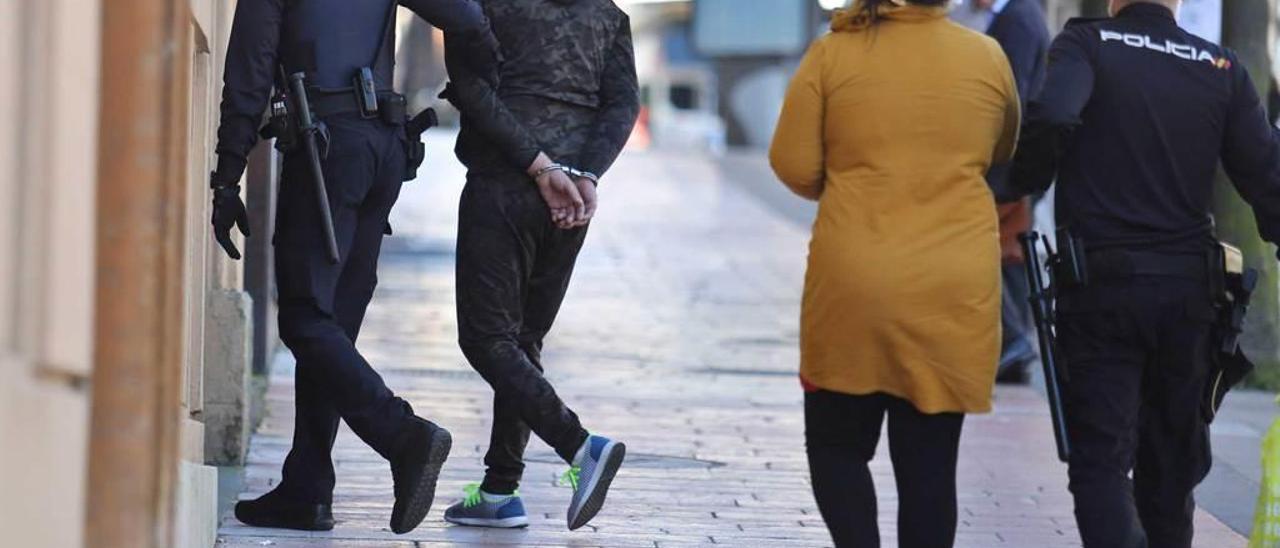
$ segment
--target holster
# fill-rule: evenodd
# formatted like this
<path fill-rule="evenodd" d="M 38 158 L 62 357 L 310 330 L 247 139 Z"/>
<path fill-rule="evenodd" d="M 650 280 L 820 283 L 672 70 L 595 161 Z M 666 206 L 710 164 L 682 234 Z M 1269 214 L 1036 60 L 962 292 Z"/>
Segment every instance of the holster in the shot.
<path fill-rule="evenodd" d="M 1207 424 L 1212 422 L 1221 406 L 1228 391 L 1245 378 L 1255 367 L 1244 353 L 1239 343 L 1252 294 L 1257 286 L 1259 275 L 1258 270 L 1244 267 L 1243 254 L 1236 248 L 1223 242 L 1209 253 L 1210 273 L 1210 286 L 1216 307 L 1216 319 L 1213 329 L 1213 347 L 1211 351 L 1211 368 L 1204 392 L 1204 400 L 1201 405 L 1202 415 Z"/>
<path fill-rule="evenodd" d="M 1048 266 L 1053 274 L 1053 279 L 1057 289 L 1071 289 L 1088 285 L 1090 276 L 1087 256 L 1083 240 L 1072 233 L 1068 227 L 1057 230 L 1057 251 L 1050 254 Z"/>
<path fill-rule="evenodd" d="M 381 121 L 389 125 L 401 127 L 404 132 L 405 168 L 402 178 L 403 182 L 415 179 L 417 171 L 425 159 L 425 146 L 422 142 L 421 137 L 424 132 L 438 124 L 436 113 L 433 109 L 428 108 L 411 118 L 407 115 L 407 102 L 403 95 L 392 93 L 379 95 L 377 115 Z"/>
<path fill-rule="evenodd" d="M 407 121 L 404 126 L 406 154 L 406 169 L 403 177 L 403 181 L 409 181 L 415 178 L 418 169 L 425 160 L 425 146 L 421 139 L 423 132 L 439 124 L 435 109 L 427 108 Z"/>
<path fill-rule="evenodd" d="M 1204 398 L 1201 408 L 1203 417 L 1206 423 L 1211 423 L 1214 419 L 1222 404 L 1227 393 L 1253 371 L 1255 366 L 1238 347 L 1234 353 L 1228 354 L 1217 353 L 1213 360 L 1213 367 L 1205 387 Z"/>
<path fill-rule="evenodd" d="M 266 124 L 259 130 L 259 134 L 262 139 L 275 139 L 275 148 L 284 154 L 296 149 L 298 145 L 298 126 L 295 118 L 290 115 L 287 96 L 278 93 L 271 98 L 270 115 Z"/>
<path fill-rule="evenodd" d="M 271 99 L 270 115 L 265 125 L 259 130 L 259 134 L 262 139 L 275 139 L 275 148 L 283 154 L 288 154 L 297 150 L 301 144 L 300 140 L 301 132 L 298 117 L 292 112 L 288 96 L 283 92 L 279 92 Z M 329 132 L 322 119 L 315 123 L 317 127 L 317 141 L 322 157 L 327 157 L 329 141 Z"/>

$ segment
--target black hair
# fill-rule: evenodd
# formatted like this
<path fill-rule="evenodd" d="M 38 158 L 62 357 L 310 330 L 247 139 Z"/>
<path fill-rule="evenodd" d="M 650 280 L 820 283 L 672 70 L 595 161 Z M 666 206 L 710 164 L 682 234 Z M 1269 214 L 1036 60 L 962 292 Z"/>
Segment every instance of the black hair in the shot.
<path fill-rule="evenodd" d="M 890 0 L 860 0 L 856 5 L 855 9 L 856 11 L 855 15 L 861 18 L 865 18 L 873 26 L 879 22 L 878 10 L 880 6 L 894 3 Z M 908 4 L 927 6 L 943 6 L 952 0 L 906 0 Z"/>

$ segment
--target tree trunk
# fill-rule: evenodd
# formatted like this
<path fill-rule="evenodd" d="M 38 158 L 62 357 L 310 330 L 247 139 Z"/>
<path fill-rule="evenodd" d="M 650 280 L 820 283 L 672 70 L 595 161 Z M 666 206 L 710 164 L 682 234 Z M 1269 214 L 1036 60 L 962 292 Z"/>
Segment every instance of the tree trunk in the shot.
<path fill-rule="evenodd" d="M 1219 237 L 1243 249 L 1248 265 L 1261 271 L 1263 275 L 1250 309 L 1244 340 L 1245 350 L 1259 366 L 1261 379 L 1280 379 L 1280 343 L 1275 335 L 1280 329 L 1280 286 L 1277 282 L 1278 269 L 1272 247 L 1259 238 L 1256 222 L 1252 211 L 1240 197 L 1225 176 L 1220 174 L 1216 185 L 1213 207 Z M 1271 85 L 1270 47 L 1274 5 L 1271 0 L 1223 0 L 1223 45 L 1232 48 L 1252 76 L 1260 97 L 1266 98 Z"/>

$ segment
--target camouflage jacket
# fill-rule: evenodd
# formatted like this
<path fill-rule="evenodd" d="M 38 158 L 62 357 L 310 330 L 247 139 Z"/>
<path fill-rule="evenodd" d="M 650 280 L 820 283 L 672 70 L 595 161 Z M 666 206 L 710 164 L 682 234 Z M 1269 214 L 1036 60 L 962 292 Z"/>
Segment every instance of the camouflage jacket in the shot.
<path fill-rule="evenodd" d="M 446 37 L 446 60 L 451 80 L 447 97 L 462 113 L 462 127 L 457 146 L 458 156 L 472 172 L 525 170 L 541 150 L 560 163 L 601 175 L 611 166 L 628 139 L 639 111 L 638 89 L 628 16 L 609 0 L 479 0 L 501 46 L 504 59 L 496 78 L 479 75 L 453 53 Z"/>

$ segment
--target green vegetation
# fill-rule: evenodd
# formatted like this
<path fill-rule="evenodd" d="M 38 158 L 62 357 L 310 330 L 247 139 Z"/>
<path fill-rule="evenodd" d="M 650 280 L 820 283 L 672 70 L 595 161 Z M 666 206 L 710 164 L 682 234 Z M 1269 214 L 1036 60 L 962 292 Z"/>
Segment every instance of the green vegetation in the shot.
<path fill-rule="evenodd" d="M 1213 207 L 1219 237 L 1244 250 L 1248 266 L 1261 270 L 1262 278 L 1252 302 L 1243 343 L 1247 353 L 1259 367 L 1250 380 L 1251 385 L 1280 391 L 1280 313 L 1280 286 L 1277 282 L 1278 271 L 1274 248 L 1259 238 L 1253 213 L 1231 186 L 1225 177 L 1219 174 Z M 1271 85 L 1270 75 L 1270 26 L 1273 19 L 1273 8 L 1271 0 L 1233 0 L 1223 3 L 1223 43 L 1234 50 L 1253 76 L 1260 97 L 1266 97 Z"/>

